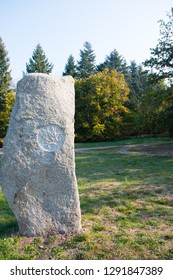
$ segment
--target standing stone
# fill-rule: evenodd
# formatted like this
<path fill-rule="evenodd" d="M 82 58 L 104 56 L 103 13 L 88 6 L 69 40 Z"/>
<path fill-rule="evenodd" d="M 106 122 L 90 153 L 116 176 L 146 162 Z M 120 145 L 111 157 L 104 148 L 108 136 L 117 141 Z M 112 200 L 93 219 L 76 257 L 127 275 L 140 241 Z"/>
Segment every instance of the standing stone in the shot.
<path fill-rule="evenodd" d="M 18 222 L 20 234 L 28 236 L 75 232 L 79 232 L 81 228 L 80 206 L 75 173 L 74 152 L 74 82 L 71 76 L 61 78 L 50 76 L 46 74 L 26 74 L 23 79 L 18 82 L 16 97 L 16 102 L 12 112 L 8 131 L 4 141 L 2 167 L 2 188 L 10 206 L 16 217 Z"/>

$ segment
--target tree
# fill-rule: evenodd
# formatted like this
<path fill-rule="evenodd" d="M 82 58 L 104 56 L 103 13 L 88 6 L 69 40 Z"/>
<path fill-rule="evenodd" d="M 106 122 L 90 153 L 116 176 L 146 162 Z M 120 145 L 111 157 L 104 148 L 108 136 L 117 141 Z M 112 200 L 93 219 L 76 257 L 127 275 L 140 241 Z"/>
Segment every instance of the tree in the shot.
<path fill-rule="evenodd" d="M 76 108 L 75 121 L 76 141 L 98 141 L 111 140 L 116 139 L 120 137 L 123 130 L 123 117 L 128 111 L 124 104 L 128 97 L 129 90 L 124 78 L 123 74 L 119 74 L 116 70 L 112 70 L 104 69 L 104 72 L 99 72 L 86 78 L 76 81 L 75 87 L 76 95 Z"/>
<path fill-rule="evenodd" d="M 159 80 L 167 78 L 173 79 L 173 8 L 172 10 L 172 14 L 168 14 L 168 21 L 166 22 L 162 20 L 160 20 L 160 37 L 156 46 L 156 47 L 151 49 L 151 55 L 150 59 L 146 60 L 144 63 L 145 66 L 149 67 L 153 70 L 156 70 L 156 72 L 151 74 L 151 77 L 154 82 L 156 82 Z"/>
<path fill-rule="evenodd" d="M 11 112 L 14 104 L 15 98 L 15 94 L 14 90 L 8 90 L 8 91 L 5 95 L 4 102 L 4 106 L 3 110 L 0 110 L 0 139 L 4 138 L 6 134 L 8 128 L 10 117 Z"/>
<path fill-rule="evenodd" d="M 85 42 L 84 45 L 84 49 L 82 50 L 80 50 L 80 59 L 77 64 L 77 75 L 78 79 L 86 78 L 92 75 L 96 72 L 95 61 L 95 55 L 91 45 L 89 42 Z"/>
<path fill-rule="evenodd" d="M 26 64 L 26 69 L 27 73 L 47 73 L 47 74 L 51 73 L 53 68 L 53 64 L 48 62 L 48 59 L 47 59 L 45 54 L 40 44 L 38 44 L 33 52 L 32 59 L 31 57 L 28 64 Z"/>
<path fill-rule="evenodd" d="M 0 138 L 4 138 L 5 137 L 8 126 L 10 115 L 14 101 L 14 95 L 13 91 L 10 91 L 10 81 L 12 80 L 9 68 L 10 64 L 9 62 L 8 53 L 2 40 L 2 38 L 0 38 Z"/>
<path fill-rule="evenodd" d="M 70 55 L 67 61 L 67 64 L 65 66 L 64 73 L 63 71 L 63 76 L 67 75 L 71 75 L 73 78 L 77 76 L 77 71 L 74 58 L 72 55 Z"/>
<path fill-rule="evenodd" d="M 5 99 L 6 95 L 8 92 L 10 84 L 11 79 L 12 80 L 9 68 L 10 65 L 8 56 L 8 52 L 7 52 L 4 44 L 1 37 L 0 38 L 0 111 L 3 111 L 5 107 Z"/>
<path fill-rule="evenodd" d="M 116 49 L 114 49 L 108 56 L 107 54 L 105 61 L 97 66 L 97 71 L 102 71 L 106 68 L 110 69 L 111 70 L 115 70 L 120 73 L 126 75 L 127 73 L 127 67 L 126 62 L 122 56 L 120 55 Z"/>
<path fill-rule="evenodd" d="M 162 105 L 161 116 L 164 122 L 164 129 L 166 128 L 168 130 L 170 138 L 171 137 L 173 137 L 173 105 L 173 85 L 169 87 L 164 91 L 164 92 L 162 100 Z"/>
<path fill-rule="evenodd" d="M 145 134 L 158 135 L 156 134 L 164 133 L 168 130 L 169 132 L 169 125 L 167 122 L 167 116 L 168 110 L 167 112 L 169 102 L 165 102 L 166 89 L 163 83 L 158 84 L 148 88 L 143 95 L 141 99 L 140 105 L 139 105 L 134 124 L 136 130 L 136 134 L 140 135 Z"/>
<path fill-rule="evenodd" d="M 129 98 L 127 102 L 127 107 L 133 111 L 137 111 L 141 101 L 141 99 L 144 93 L 147 89 L 149 85 L 148 84 L 148 74 L 145 72 L 144 71 L 141 65 L 137 65 L 135 61 L 131 61 L 131 63 L 129 67 L 128 68 L 129 75 L 128 76 L 128 84 L 130 89 Z"/>
<path fill-rule="evenodd" d="M 158 90 L 156 95 L 158 100 L 160 100 L 159 108 L 159 116 L 163 123 L 163 127 L 169 131 L 170 136 L 173 136 L 173 105 L 172 107 L 173 99 L 173 7 L 171 13 L 167 15 L 168 21 L 160 20 L 160 36 L 158 40 L 158 43 L 155 48 L 151 49 L 151 55 L 150 59 L 146 60 L 144 63 L 144 65 L 151 68 L 150 79 L 151 77 L 151 82 L 157 85 L 160 81 L 164 82 L 166 78 L 170 83 L 164 83 L 167 85 L 165 90 L 163 92 L 161 96 Z M 160 119 L 156 121 L 160 124 Z M 153 107 L 152 110 L 153 112 Z"/>

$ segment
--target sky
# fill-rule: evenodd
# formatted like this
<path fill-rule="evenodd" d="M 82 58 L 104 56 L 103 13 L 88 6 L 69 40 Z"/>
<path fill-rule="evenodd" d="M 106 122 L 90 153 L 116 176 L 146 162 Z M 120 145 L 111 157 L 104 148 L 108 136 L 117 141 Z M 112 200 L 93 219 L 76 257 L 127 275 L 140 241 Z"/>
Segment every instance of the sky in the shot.
<path fill-rule="evenodd" d="M 173 0 L 0 0 L 0 35 L 6 47 L 10 61 L 10 67 L 13 80 L 19 80 L 23 75 L 26 70 L 26 65 L 29 61 L 37 44 L 41 44 L 48 60 L 54 64 L 52 74 L 61 76 L 68 58 L 71 53 L 77 62 L 80 58 L 80 51 L 83 47 L 84 42 L 90 42 L 96 56 L 96 63 L 98 64 L 104 61 L 106 56 L 115 49 L 123 56 L 128 63 L 134 59 L 139 65 L 146 59 L 150 57 L 150 49 L 156 46 L 159 35 L 159 25 L 158 21 L 162 19 L 167 21 L 166 13 L 171 11 L 171 7 L 173 7 Z"/>

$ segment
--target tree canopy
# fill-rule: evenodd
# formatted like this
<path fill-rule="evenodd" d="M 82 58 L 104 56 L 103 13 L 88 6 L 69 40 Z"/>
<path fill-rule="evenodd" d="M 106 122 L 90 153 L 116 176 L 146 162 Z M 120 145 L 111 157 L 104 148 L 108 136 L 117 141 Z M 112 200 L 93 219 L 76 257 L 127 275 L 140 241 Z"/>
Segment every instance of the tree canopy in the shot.
<path fill-rule="evenodd" d="M 173 13 L 167 15 L 167 21 L 160 20 L 160 35 L 156 47 L 151 50 L 151 57 L 144 62 L 143 64 L 147 69 L 133 61 L 128 65 L 125 59 L 120 55 L 116 49 L 110 52 L 102 63 L 96 65 L 96 56 L 91 44 L 86 41 L 80 51 L 79 59 L 76 63 L 72 53 L 68 58 L 67 62 L 64 69 L 63 75 L 71 75 L 75 80 L 76 103 L 75 122 L 76 141 L 100 141 L 115 140 L 119 138 L 142 135 L 143 134 L 156 134 L 165 133 L 173 136 L 173 34 Z M 10 112 L 15 96 L 14 92 L 9 90 L 9 83 L 11 79 L 9 68 L 9 61 L 5 47 L 1 38 L 0 43 L 0 113 L 1 137 L 4 137 L 8 124 Z M 27 73 L 51 73 L 53 66 L 51 62 L 50 64 L 39 43 L 27 65 Z"/>
<path fill-rule="evenodd" d="M 8 126 L 11 111 L 13 107 L 15 97 L 14 92 L 13 90 L 10 90 L 10 81 L 12 80 L 9 68 L 10 66 L 9 58 L 8 57 L 8 53 L 4 44 L 1 37 L 0 38 L 0 138 L 4 138 L 6 134 Z"/>
<path fill-rule="evenodd" d="M 160 20 L 160 36 L 158 40 L 158 45 L 157 43 L 156 47 L 151 49 L 151 57 L 144 62 L 144 65 L 151 68 L 153 71 L 156 70 L 155 72 L 151 74 L 152 80 L 156 82 L 161 79 L 169 78 L 173 79 L 173 10 L 172 8 L 172 13 L 167 15 L 168 19 L 167 23 L 166 21 Z"/>
<path fill-rule="evenodd" d="M 0 38 L 0 110 L 2 110 L 3 111 L 5 107 L 5 97 L 9 89 L 10 81 L 12 80 L 11 75 L 11 71 L 9 70 L 10 64 L 8 56 L 8 53 L 1 37 Z"/>
<path fill-rule="evenodd" d="M 75 125 L 76 137 L 77 141 L 93 141 L 110 140 L 118 138 L 121 134 L 121 130 L 123 115 L 128 110 L 124 105 L 125 101 L 127 100 L 129 91 L 127 83 L 125 82 L 123 74 L 119 74 L 116 70 L 112 70 L 104 69 L 104 71 L 95 74 L 87 78 L 76 81 L 76 120 Z"/>

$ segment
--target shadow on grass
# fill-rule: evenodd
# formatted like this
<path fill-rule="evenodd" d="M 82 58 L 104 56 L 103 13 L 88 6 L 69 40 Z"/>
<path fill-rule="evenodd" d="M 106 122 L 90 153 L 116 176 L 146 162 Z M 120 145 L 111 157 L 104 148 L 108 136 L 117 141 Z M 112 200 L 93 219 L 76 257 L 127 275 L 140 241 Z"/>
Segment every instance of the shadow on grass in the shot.
<path fill-rule="evenodd" d="M 18 231 L 18 225 L 15 217 L 9 206 L 7 201 L 4 196 L 1 189 L 1 185 L 0 187 L 0 239 L 4 238 L 4 237 L 12 235 L 17 233 Z M 1 167 L 1 154 L 0 156 L 0 169 Z"/>
<path fill-rule="evenodd" d="M 102 152 L 96 151 L 76 155 L 77 176 L 79 181 L 88 182 L 97 182 L 102 180 L 106 180 L 118 182 L 123 183 L 125 182 L 127 186 L 134 185 L 132 186 L 144 184 L 145 185 L 171 185 L 170 190 L 171 192 L 172 188 L 173 161 L 169 160 L 173 157 L 166 156 L 164 157 L 145 155 L 132 155 L 118 154 L 113 149 Z"/>
<path fill-rule="evenodd" d="M 113 149 L 105 151 L 94 151 L 76 155 L 78 181 L 80 190 L 80 198 L 82 213 L 85 214 L 95 214 L 102 208 L 106 207 L 113 208 L 120 213 L 128 215 L 135 214 L 142 219 L 153 219 L 158 218 L 171 221 L 173 216 L 173 187 L 172 183 L 173 175 L 173 163 L 170 156 L 163 157 L 146 155 L 134 155 L 119 154 Z"/>
<path fill-rule="evenodd" d="M 18 232 L 18 225 L 16 220 L 14 216 L 13 218 L 13 213 L 11 216 L 6 219 L 8 219 L 8 223 L 6 220 L 5 222 L 0 224 L 0 239 L 6 237 L 6 236 L 10 236 L 14 234 L 17 234 Z"/>
<path fill-rule="evenodd" d="M 14 234 L 18 232 L 18 225 L 16 219 L 14 215 L 10 209 L 6 200 L 1 191 L 0 189 L 0 238 L 4 238 L 2 237 L 7 236 Z"/>

